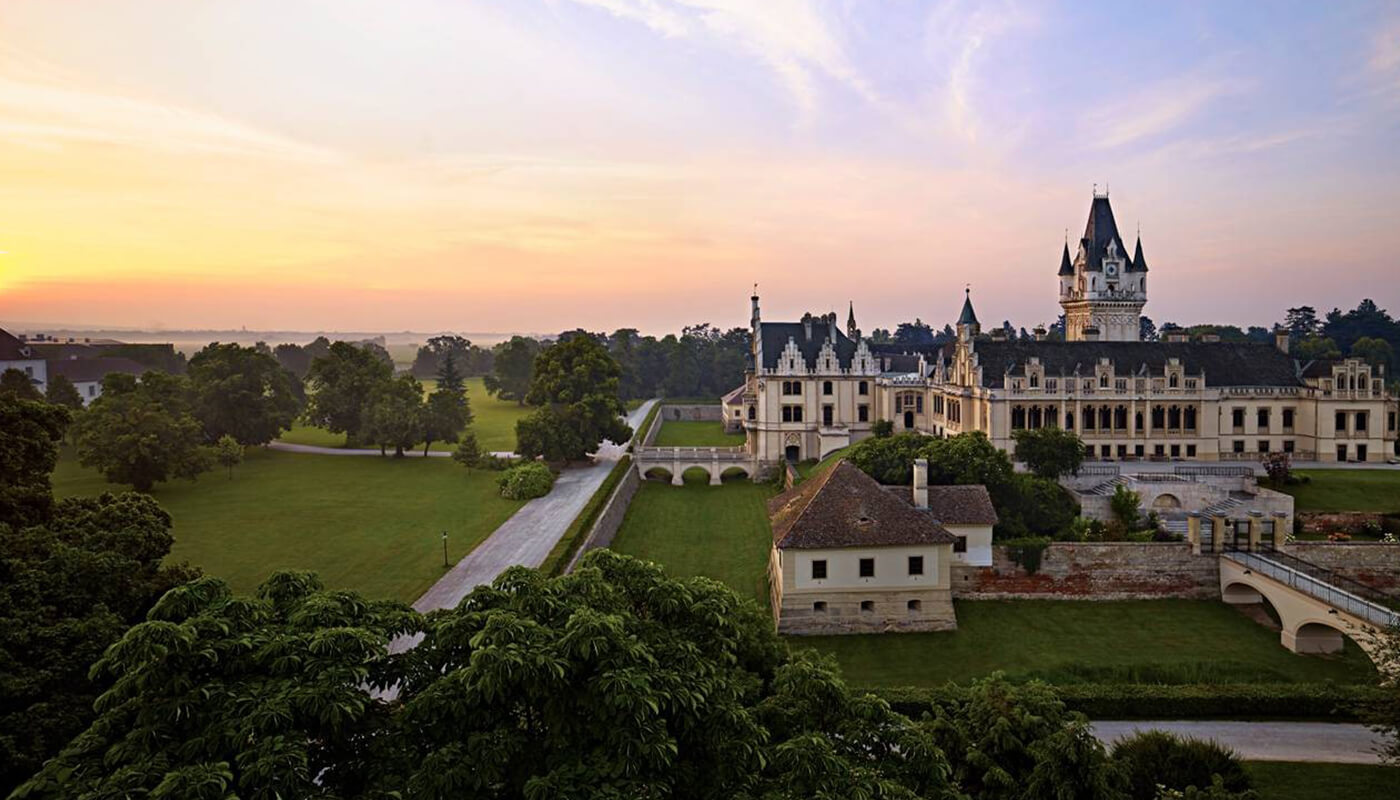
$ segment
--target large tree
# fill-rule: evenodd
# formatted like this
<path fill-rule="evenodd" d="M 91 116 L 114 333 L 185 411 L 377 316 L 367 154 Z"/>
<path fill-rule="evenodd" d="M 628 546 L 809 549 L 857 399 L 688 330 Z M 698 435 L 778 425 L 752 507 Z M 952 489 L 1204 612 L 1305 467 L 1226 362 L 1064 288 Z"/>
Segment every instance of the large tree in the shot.
<path fill-rule="evenodd" d="M 75 426 L 78 455 L 82 464 L 96 468 L 110 482 L 130 485 L 139 491 L 147 492 L 157 483 L 177 478 L 193 479 L 212 466 L 211 456 L 202 445 L 204 440 L 203 428 L 190 409 L 188 384 L 185 378 L 149 370 L 139 379 L 125 373 L 112 373 L 103 378 L 103 392 L 79 418 Z"/>
<path fill-rule="evenodd" d="M 57 462 L 58 446 L 70 421 L 69 411 L 63 407 L 0 393 L 0 526 L 8 524 L 16 528 L 40 522 L 47 517 L 52 503 L 50 476 Z"/>
<path fill-rule="evenodd" d="M 531 383 L 536 355 L 540 352 L 540 344 L 532 338 L 516 336 L 494 348 L 493 372 L 485 376 L 485 386 L 488 392 L 502 400 L 513 400 L 523 405 Z"/>
<path fill-rule="evenodd" d="M 364 410 L 364 419 L 361 425 L 361 437 L 365 442 L 378 445 L 382 452 L 389 447 L 394 448 L 396 457 L 401 457 L 421 439 L 424 433 L 424 402 L 422 385 L 411 375 L 405 374 L 383 385 L 377 390 Z"/>
<path fill-rule="evenodd" d="M 326 354 L 313 359 L 307 376 L 310 394 L 305 415 L 310 422 L 338 433 L 346 433 L 349 444 L 358 444 L 368 404 L 392 381 L 392 366 L 365 349 L 346 342 L 336 342 L 328 346 Z"/>
<path fill-rule="evenodd" d="M 465 388 L 452 389 L 440 379 L 436 390 L 428 396 L 421 414 L 423 429 L 422 435 L 425 457 L 433 441 L 455 442 L 470 423 L 473 417 Z M 451 366 L 450 358 L 443 363 Z"/>
<path fill-rule="evenodd" d="M 518 452 L 527 459 L 542 455 L 551 460 L 577 460 L 596 450 L 604 440 L 620 443 L 627 441 L 633 433 L 621 416 L 626 410 L 619 397 L 619 367 L 606 348 L 590 335 L 574 335 L 541 352 L 537 359 L 526 401 L 539 409 L 517 424 Z"/>
<path fill-rule="evenodd" d="M 205 347 L 190 359 L 187 372 L 193 395 L 193 411 L 203 425 L 206 441 L 213 443 L 227 434 L 244 446 L 266 444 L 291 427 L 301 408 L 293 375 L 282 367 L 273 356 L 234 343 L 222 344 L 215 342 Z"/>
<path fill-rule="evenodd" d="M 50 375 L 45 394 L 46 401 L 52 404 L 60 405 L 75 411 L 83 408 L 84 404 L 81 396 L 77 389 L 69 378 L 63 375 Z"/>
<path fill-rule="evenodd" d="M 33 381 L 25 372 L 15 368 L 7 368 L 0 375 L 0 395 L 9 395 L 21 399 L 39 401 L 45 399 Z"/>
<path fill-rule="evenodd" d="M 1033 429 L 1023 429 L 1012 432 L 1015 443 L 1015 458 L 1024 463 L 1037 476 L 1053 480 L 1069 474 L 1077 475 L 1086 453 L 1084 444 L 1074 432 L 1055 427 L 1044 427 Z"/>

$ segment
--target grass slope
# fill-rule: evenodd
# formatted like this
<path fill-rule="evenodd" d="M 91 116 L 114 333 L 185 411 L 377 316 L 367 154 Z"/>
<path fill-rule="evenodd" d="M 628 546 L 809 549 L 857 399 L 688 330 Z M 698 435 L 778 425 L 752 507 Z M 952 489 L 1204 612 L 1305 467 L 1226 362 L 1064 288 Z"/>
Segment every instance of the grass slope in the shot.
<path fill-rule="evenodd" d="M 489 451 L 513 451 L 515 447 L 515 422 L 530 412 L 531 408 L 518 405 L 514 402 L 500 400 L 487 393 L 482 378 L 467 378 L 465 383 L 474 419 L 472 427 L 482 448 Z M 321 428 L 298 424 L 280 438 L 282 442 L 338 448 L 345 446 L 345 434 L 336 434 Z M 454 444 L 439 442 L 432 445 L 432 450 L 449 451 L 455 448 Z M 435 388 L 436 380 L 423 381 L 425 394 Z"/>
<path fill-rule="evenodd" d="M 738 447 L 745 443 L 746 437 L 743 432 L 733 433 L 725 433 L 722 422 L 714 421 L 676 421 L 666 420 L 662 424 L 652 445 L 664 447 Z"/>
<path fill-rule="evenodd" d="M 690 483 L 682 487 L 646 481 L 637 492 L 610 549 L 660 563 L 676 576 L 704 575 L 718 579 L 742 594 L 753 596 L 764 609 L 768 606 L 766 568 L 770 542 L 765 503 L 772 494 L 770 485 L 738 481 L 719 486 Z"/>
<path fill-rule="evenodd" d="M 197 482 L 179 481 L 158 486 L 152 494 L 172 516 L 175 545 L 170 558 L 189 562 L 229 582 L 237 591 L 249 591 L 276 569 L 309 569 L 318 572 L 328 586 L 353 589 L 366 595 L 412 601 L 443 574 L 441 532 L 449 533 L 449 560 L 456 563 L 522 505 L 500 497 L 491 471 L 466 471 L 448 459 L 396 459 L 292 454 L 252 449 L 232 480 L 219 470 L 202 475 Z M 61 460 L 53 478 L 58 496 L 89 495 L 121 490 L 67 456 Z"/>
<path fill-rule="evenodd" d="M 1046 600 L 988 601 L 955 601 L 959 627 L 957 631 L 876 636 L 793 637 L 793 646 L 809 645 L 836 654 L 850 683 L 866 686 L 934 686 L 949 681 L 962 682 L 1001 669 L 1014 679 L 1042 678 L 1057 684 L 1086 682 L 1169 683 L 1281 682 L 1373 682 L 1375 671 L 1360 649 L 1349 640 L 1341 656 L 1298 656 L 1281 647 L 1278 636 L 1218 601 L 1164 600 L 1101 602 Z"/>
<path fill-rule="evenodd" d="M 1400 768 L 1369 765 L 1280 762 L 1246 762 L 1246 766 L 1261 800 L 1335 800 L 1342 797 L 1348 800 L 1383 800 L 1400 796 Z"/>
<path fill-rule="evenodd" d="M 1365 470 L 1331 469 L 1327 470 L 1298 470 L 1296 474 L 1310 478 L 1310 483 L 1284 487 L 1280 489 L 1295 498 L 1297 510 L 1326 512 L 1345 511 L 1368 512 L 1400 512 L 1400 470 Z"/>

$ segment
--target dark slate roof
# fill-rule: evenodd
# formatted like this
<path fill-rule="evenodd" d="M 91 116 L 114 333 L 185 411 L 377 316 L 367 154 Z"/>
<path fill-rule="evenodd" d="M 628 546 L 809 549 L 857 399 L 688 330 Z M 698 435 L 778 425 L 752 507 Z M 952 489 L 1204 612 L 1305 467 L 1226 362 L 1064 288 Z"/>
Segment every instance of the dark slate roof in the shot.
<path fill-rule="evenodd" d="M 972 306 L 970 299 L 970 289 L 965 290 L 965 301 L 957 322 L 958 325 L 969 324 L 979 324 Z"/>
<path fill-rule="evenodd" d="M 1319 359 L 1307 362 L 1302 369 L 1302 376 L 1310 378 L 1329 378 L 1333 377 L 1335 367 L 1338 361 L 1331 359 Z"/>
<path fill-rule="evenodd" d="M 1119 234 L 1112 209 L 1106 196 L 1094 196 L 1084 234 L 1080 242 L 1086 253 L 1085 269 L 1095 271 L 1102 270 L 1102 257 L 1105 253 L 1110 242 L 1116 242 L 1119 253 L 1126 257 L 1128 251 Z"/>
<path fill-rule="evenodd" d="M 1062 255 L 1062 260 L 1058 274 L 1060 276 L 1070 276 L 1074 274 L 1074 270 L 1066 241 Z"/>
<path fill-rule="evenodd" d="M 1178 358 L 1189 375 L 1205 374 L 1207 386 L 1303 386 L 1293 359 L 1270 344 L 1225 342 L 1114 342 L 988 341 L 978 340 L 974 347 L 983 371 L 983 386 L 1000 388 L 1004 374 L 1013 369 L 1019 374 L 1030 357 L 1037 357 L 1050 376 L 1072 375 L 1077 367 L 1082 375 L 1091 375 L 1100 358 L 1110 358 L 1118 375 L 1137 374 L 1144 364 L 1153 375 L 1163 374 L 1168 358 Z"/>
<path fill-rule="evenodd" d="M 781 549 L 807 549 L 942 544 L 955 542 L 956 538 L 929 516 L 884 490 L 873 478 L 843 459 L 820 475 L 768 501 L 774 544 Z"/>
<path fill-rule="evenodd" d="M 92 381 L 99 381 L 109 373 L 124 373 L 139 376 L 147 371 L 147 367 L 131 359 L 123 357 L 109 357 L 107 358 L 87 358 L 52 360 L 48 363 L 50 375 L 57 376 L 62 375 L 74 383 Z"/>
<path fill-rule="evenodd" d="M 29 346 L 13 335 L 0 328 L 0 360 L 11 361 L 26 360 L 35 358 Z"/>
<path fill-rule="evenodd" d="M 764 369 L 774 369 L 790 338 L 795 341 L 809 366 L 815 363 L 823 345 L 829 337 L 834 338 L 834 346 L 839 364 L 843 368 L 849 368 L 857 345 L 834 322 L 830 325 L 820 317 L 814 317 L 811 324 L 812 335 L 808 339 L 803 322 L 760 322 L 760 333 Z"/>
<path fill-rule="evenodd" d="M 1128 271 L 1139 272 L 1147 272 L 1148 268 L 1142 250 L 1140 237 L 1136 240 L 1134 256 L 1132 260 L 1126 268 Z"/>
<path fill-rule="evenodd" d="M 926 513 L 940 523 L 947 525 L 995 525 L 999 520 L 988 492 L 983 485 L 932 485 L 928 487 L 929 493 L 929 507 Z M 912 486 L 889 486 L 884 488 L 893 495 L 912 505 Z"/>

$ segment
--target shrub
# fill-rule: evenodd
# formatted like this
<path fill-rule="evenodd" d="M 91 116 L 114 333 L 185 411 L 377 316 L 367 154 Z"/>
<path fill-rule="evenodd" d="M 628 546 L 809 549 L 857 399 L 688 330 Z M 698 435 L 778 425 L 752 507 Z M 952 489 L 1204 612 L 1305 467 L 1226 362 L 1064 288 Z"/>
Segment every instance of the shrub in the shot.
<path fill-rule="evenodd" d="M 497 480 L 502 495 L 508 499 L 525 500 L 541 497 L 549 493 L 555 480 L 554 474 L 545 464 L 538 462 L 527 462 L 507 469 Z"/>
<path fill-rule="evenodd" d="M 1008 557 L 1023 568 L 1028 574 L 1035 574 L 1039 569 L 1044 551 L 1051 541 L 1048 537 L 1027 537 L 1016 539 L 1008 540 L 1003 543 L 1007 549 Z"/>
<path fill-rule="evenodd" d="M 1167 732 L 1153 730 L 1138 733 L 1120 741 L 1113 747 L 1111 756 L 1128 780 L 1130 797 L 1134 800 L 1154 800 L 1158 795 L 1157 785 L 1176 790 L 1185 790 L 1191 787 L 1202 789 L 1211 787 L 1218 776 L 1222 788 L 1230 792 L 1242 792 L 1252 788 L 1250 779 L 1239 759 L 1233 751 L 1214 741 L 1183 737 Z"/>
<path fill-rule="evenodd" d="M 871 427 L 872 436 L 876 438 L 886 438 L 892 436 L 894 428 L 892 421 L 885 419 L 875 420 Z"/>
<path fill-rule="evenodd" d="M 1110 507 L 1116 521 L 1120 522 L 1125 530 L 1132 530 L 1136 528 L 1139 518 L 1139 507 L 1142 499 L 1138 493 L 1129 489 L 1124 484 L 1118 484 L 1110 501 Z"/>

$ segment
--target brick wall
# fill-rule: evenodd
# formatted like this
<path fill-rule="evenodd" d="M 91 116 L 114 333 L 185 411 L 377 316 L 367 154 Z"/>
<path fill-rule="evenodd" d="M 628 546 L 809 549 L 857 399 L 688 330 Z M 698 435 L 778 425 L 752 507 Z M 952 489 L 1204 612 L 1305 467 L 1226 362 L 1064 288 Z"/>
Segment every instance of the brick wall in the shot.
<path fill-rule="evenodd" d="M 1217 557 L 1193 556 L 1188 543 L 1052 543 L 1043 552 L 1040 566 L 1034 574 L 1028 574 L 1024 568 L 1009 558 L 1007 547 L 994 546 L 992 567 L 953 566 L 952 589 L 955 597 L 973 599 L 1045 598 L 1054 599 L 1146 599 L 1167 597 L 1205 599 L 1219 596 L 1219 570 Z"/>
<path fill-rule="evenodd" d="M 1390 544 L 1374 542 L 1331 543 L 1326 542 L 1296 542 L 1284 547 L 1285 552 L 1359 582 L 1383 591 L 1400 592 L 1400 544 Z"/>

